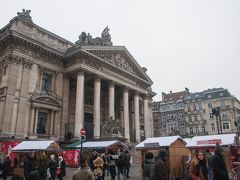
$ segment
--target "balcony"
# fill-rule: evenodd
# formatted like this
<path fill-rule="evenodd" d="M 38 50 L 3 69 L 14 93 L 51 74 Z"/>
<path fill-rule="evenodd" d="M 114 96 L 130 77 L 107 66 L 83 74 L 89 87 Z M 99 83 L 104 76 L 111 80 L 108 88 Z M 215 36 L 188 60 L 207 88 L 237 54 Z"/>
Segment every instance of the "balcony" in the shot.
<path fill-rule="evenodd" d="M 186 122 L 187 127 L 188 126 L 199 125 L 203 125 L 207 123 L 207 120 L 205 119 L 202 120 L 189 122 Z"/>
<path fill-rule="evenodd" d="M 205 109 L 202 109 L 200 110 L 186 111 L 186 114 L 191 115 L 200 114 L 205 113 Z"/>

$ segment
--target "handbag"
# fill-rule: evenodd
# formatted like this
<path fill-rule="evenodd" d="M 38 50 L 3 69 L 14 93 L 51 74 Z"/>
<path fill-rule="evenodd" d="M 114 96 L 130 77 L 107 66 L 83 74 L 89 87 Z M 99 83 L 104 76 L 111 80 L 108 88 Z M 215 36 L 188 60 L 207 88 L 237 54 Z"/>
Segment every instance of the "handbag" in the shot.
<path fill-rule="evenodd" d="M 60 175 L 62 171 L 60 167 L 58 167 L 56 171 L 56 176 L 60 176 Z"/>

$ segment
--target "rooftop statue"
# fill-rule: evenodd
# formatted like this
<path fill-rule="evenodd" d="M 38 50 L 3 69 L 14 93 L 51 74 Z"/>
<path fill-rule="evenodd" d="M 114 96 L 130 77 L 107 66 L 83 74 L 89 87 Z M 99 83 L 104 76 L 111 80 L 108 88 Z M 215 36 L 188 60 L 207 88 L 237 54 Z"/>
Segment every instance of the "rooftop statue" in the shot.
<path fill-rule="evenodd" d="M 107 40 L 111 41 L 111 37 L 109 33 L 110 29 L 109 30 L 108 26 L 103 30 L 102 34 L 102 38 Z"/>
<path fill-rule="evenodd" d="M 28 10 L 22 9 L 22 12 L 18 12 L 17 15 L 23 19 L 30 22 L 33 22 L 31 17 L 30 14 L 31 10 Z"/>

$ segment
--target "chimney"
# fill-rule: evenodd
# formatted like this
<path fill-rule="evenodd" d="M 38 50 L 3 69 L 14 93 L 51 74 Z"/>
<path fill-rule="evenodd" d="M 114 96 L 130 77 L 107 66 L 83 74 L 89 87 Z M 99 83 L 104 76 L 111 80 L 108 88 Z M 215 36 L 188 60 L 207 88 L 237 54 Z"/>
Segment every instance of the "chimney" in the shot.
<path fill-rule="evenodd" d="M 162 93 L 162 101 L 165 101 L 165 95 L 166 95 L 163 91 Z"/>
<path fill-rule="evenodd" d="M 185 89 L 185 96 L 189 94 L 189 90 L 186 86 Z"/>

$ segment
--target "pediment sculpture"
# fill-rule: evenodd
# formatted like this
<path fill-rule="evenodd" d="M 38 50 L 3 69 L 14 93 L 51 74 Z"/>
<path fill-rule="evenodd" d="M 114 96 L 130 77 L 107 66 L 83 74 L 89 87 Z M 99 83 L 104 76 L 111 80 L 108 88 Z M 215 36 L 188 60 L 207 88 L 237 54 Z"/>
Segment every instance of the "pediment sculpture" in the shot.
<path fill-rule="evenodd" d="M 18 12 L 17 15 L 21 18 L 32 23 L 33 22 L 31 17 L 30 14 L 31 10 L 28 10 L 22 9 L 22 12 Z"/>

